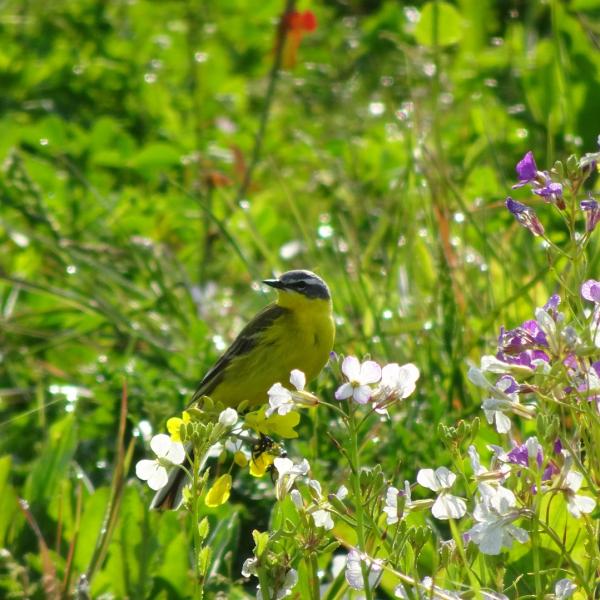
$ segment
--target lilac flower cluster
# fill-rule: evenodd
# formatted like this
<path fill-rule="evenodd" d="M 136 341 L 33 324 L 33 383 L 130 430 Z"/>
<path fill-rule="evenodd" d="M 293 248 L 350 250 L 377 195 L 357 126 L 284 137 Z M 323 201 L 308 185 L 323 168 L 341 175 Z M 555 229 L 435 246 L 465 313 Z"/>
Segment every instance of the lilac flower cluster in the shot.
<path fill-rule="evenodd" d="M 600 349 L 600 281 L 588 280 L 581 287 L 581 296 L 594 304 L 587 327 L 579 333 L 565 322 L 565 316 L 559 309 L 561 298 L 554 294 L 546 304 L 535 311 L 535 318 L 526 321 L 516 328 L 508 330 L 501 327 L 496 356 L 483 356 L 480 368 L 472 367 L 467 375 L 476 386 L 486 389 L 488 397 L 484 399 L 482 407 L 489 423 L 494 425 L 499 433 L 509 433 L 511 429 L 510 414 L 532 419 L 536 412 L 535 403 L 530 402 L 541 392 L 546 392 L 558 402 L 565 402 L 574 397 L 578 401 L 595 402 L 600 409 L 600 359 L 595 352 L 590 353 L 590 346 Z M 548 375 L 559 370 L 564 374 L 565 386 L 557 386 L 552 382 L 548 382 L 549 390 L 545 390 Z M 491 373 L 497 377 L 495 383 L 491 383 L 488 378 Z M 524 404 L 521 400 L 527 400 L 530 404 Z"/>
<path fill-rule="evenodd" d="M 559 168 L 551 171 L 543 171 L 539 170 L 532 151 L 528 151 L 522 159 L 516 164 L 516 170 L 519 181 L 511 187 L 516 189 L 529 185 L 533 193 L 547 203 L 555 205 L 561 211 L 565 210 L 566 206 L 564 194 L 567 188 L 572 192 L 579 189 L 580 185 L 591 173 L 596 166 L 600 156 L 600 152 L 586 154 L 578 163 L 578 169 L 569 173 L 567 178 L 563 179 L 563 166 L 558 162 Z M 537 236 L 543 236 L 545 232 L 544 228 L 534 209 L 509 197 L 505 201 L 506 207 L 521 225 Z M 590 193 L 586 199 L 580 201 L 580 208 L 584 215 L 586 226 L 586 232 L 592 232 L 600 220 L 600 206 L 597 200 Z"/>

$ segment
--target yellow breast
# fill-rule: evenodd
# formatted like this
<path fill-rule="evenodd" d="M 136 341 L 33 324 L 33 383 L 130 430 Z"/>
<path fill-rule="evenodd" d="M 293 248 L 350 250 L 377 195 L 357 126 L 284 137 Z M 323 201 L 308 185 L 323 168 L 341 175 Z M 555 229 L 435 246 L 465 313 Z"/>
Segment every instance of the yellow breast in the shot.
<path fill-rule="evenodd" d="M 297 293 L 280 292 L 277 304 L 287 309 L 265 332 L 254 348 L 247 353 L 238 357 L 227 367 L 225 375 L 221 381 L 210 394 L 213 399 L 226 405 L 235 407 L 246 399 L 252 407 L 267 402 L 267 391 L 276 381 L 288 386 L 291 369 L 298 369 L 305 373 L 308 382 L 315 378 L 327 362 L 333 346 L 335 331 L 330 300 L 309 299 Z"/>

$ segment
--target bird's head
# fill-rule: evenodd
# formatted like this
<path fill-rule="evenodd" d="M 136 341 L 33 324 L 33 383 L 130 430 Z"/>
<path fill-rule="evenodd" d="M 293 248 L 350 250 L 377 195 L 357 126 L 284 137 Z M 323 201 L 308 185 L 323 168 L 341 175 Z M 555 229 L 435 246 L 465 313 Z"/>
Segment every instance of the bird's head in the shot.
<path fill-rule="evenodd" d="M 331 298 L 328 286 L 321 278 L 311 271 L 303 270 L 293 270 L 283 273 L 279 278 L 263 280 L 263 283 L 277 289 L 279 293 L 279 304 L 283 303 L 287 304 L 286 300 L 292 303 L 295 301 L 303 299 L 312 300 L 325 300 L 329 301 Z"/>

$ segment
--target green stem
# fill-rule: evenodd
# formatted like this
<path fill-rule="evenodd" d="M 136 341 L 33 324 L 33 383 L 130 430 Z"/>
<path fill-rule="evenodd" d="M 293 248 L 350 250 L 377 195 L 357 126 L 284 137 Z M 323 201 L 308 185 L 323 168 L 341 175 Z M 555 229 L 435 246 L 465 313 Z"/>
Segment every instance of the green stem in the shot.
<path fill-rule="evenodd" d="M 319 600 L 320 596 L 320 591 L 318 573 L 318 563 L 316 554 L 313 552 L 311 552 L 309 558 L 306 562 L 309 573 L 309 577 L 311 596 L 311 600 Z"/>
<path fill-rule="evenodd" d="M 194 453 L 193 476 L 192 481 L 193 513 L 194 561 L 194 569 L 196 575 L 194 579 L 194 599 L 202 600 L 203 596 L 203 577 L 200 571 L 199 564 L 199 558 L 202 547 L 202 541 L 198 527 L 199 521 L 199 513 L 200 493 L 199 489 L 200 452 L 198 447 Z"/>
<path fill-rule="evenodd" d="M 355 415 L 355 406 L 351 399 L 349 402 L 349 419 L 350 447 L 350 456 L 352 475 L 352 482 L 357 525 L 357 539 L 359 552 L 366 553 L 363 505 L 361 496 L 360 475 L 360 467 L 358 447 L 357 425 Z M 365 561 L 361 560 L 361 568 L 363 579 L 366 600 L 372 600 L 372 596 L 368 578 L 369 570 Z"/>

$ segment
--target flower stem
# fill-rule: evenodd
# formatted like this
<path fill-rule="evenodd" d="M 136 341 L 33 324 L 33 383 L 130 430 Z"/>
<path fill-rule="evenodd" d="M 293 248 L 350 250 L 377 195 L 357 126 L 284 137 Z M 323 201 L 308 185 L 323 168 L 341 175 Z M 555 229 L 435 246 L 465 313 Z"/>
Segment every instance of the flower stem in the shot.
<path fill-rule="evenodd" d="M 366 553 L 365 535 L 364 528 L 364 517 L 360 481 L 360 467 L 358 445 L 358 438 L 357 425 L 355 413 L 355 406 L 353 402 L 349 402 L 349 421 L 348 419 L 350 438 L 350 458 L 352 474 L 352 481 L 355 509 L 356 510 L 357 534 L 358 548 L 360 553 Z M 363 579 L 366 600 L 372 600 L 371 590 L 369 584 L 368 573 L 369 569 L 365 561 L 361 560 L 361 568 Z"/>
<path fill-rule="evenodd" d="M 200 570 L 199 559 L 202 548 L 202 541 L 198 527 L 199 521 L 199 510 L 200 494 L 199 485 L 200 456 L 199 447 L 194 453 L 193 475 L 192 482 L 193 514 L 193 519 L 194 557 L 194 569 L 196 575 L 194 579 L 194 599 L 202 600 L 203 596 L 203 576 Z"/>

